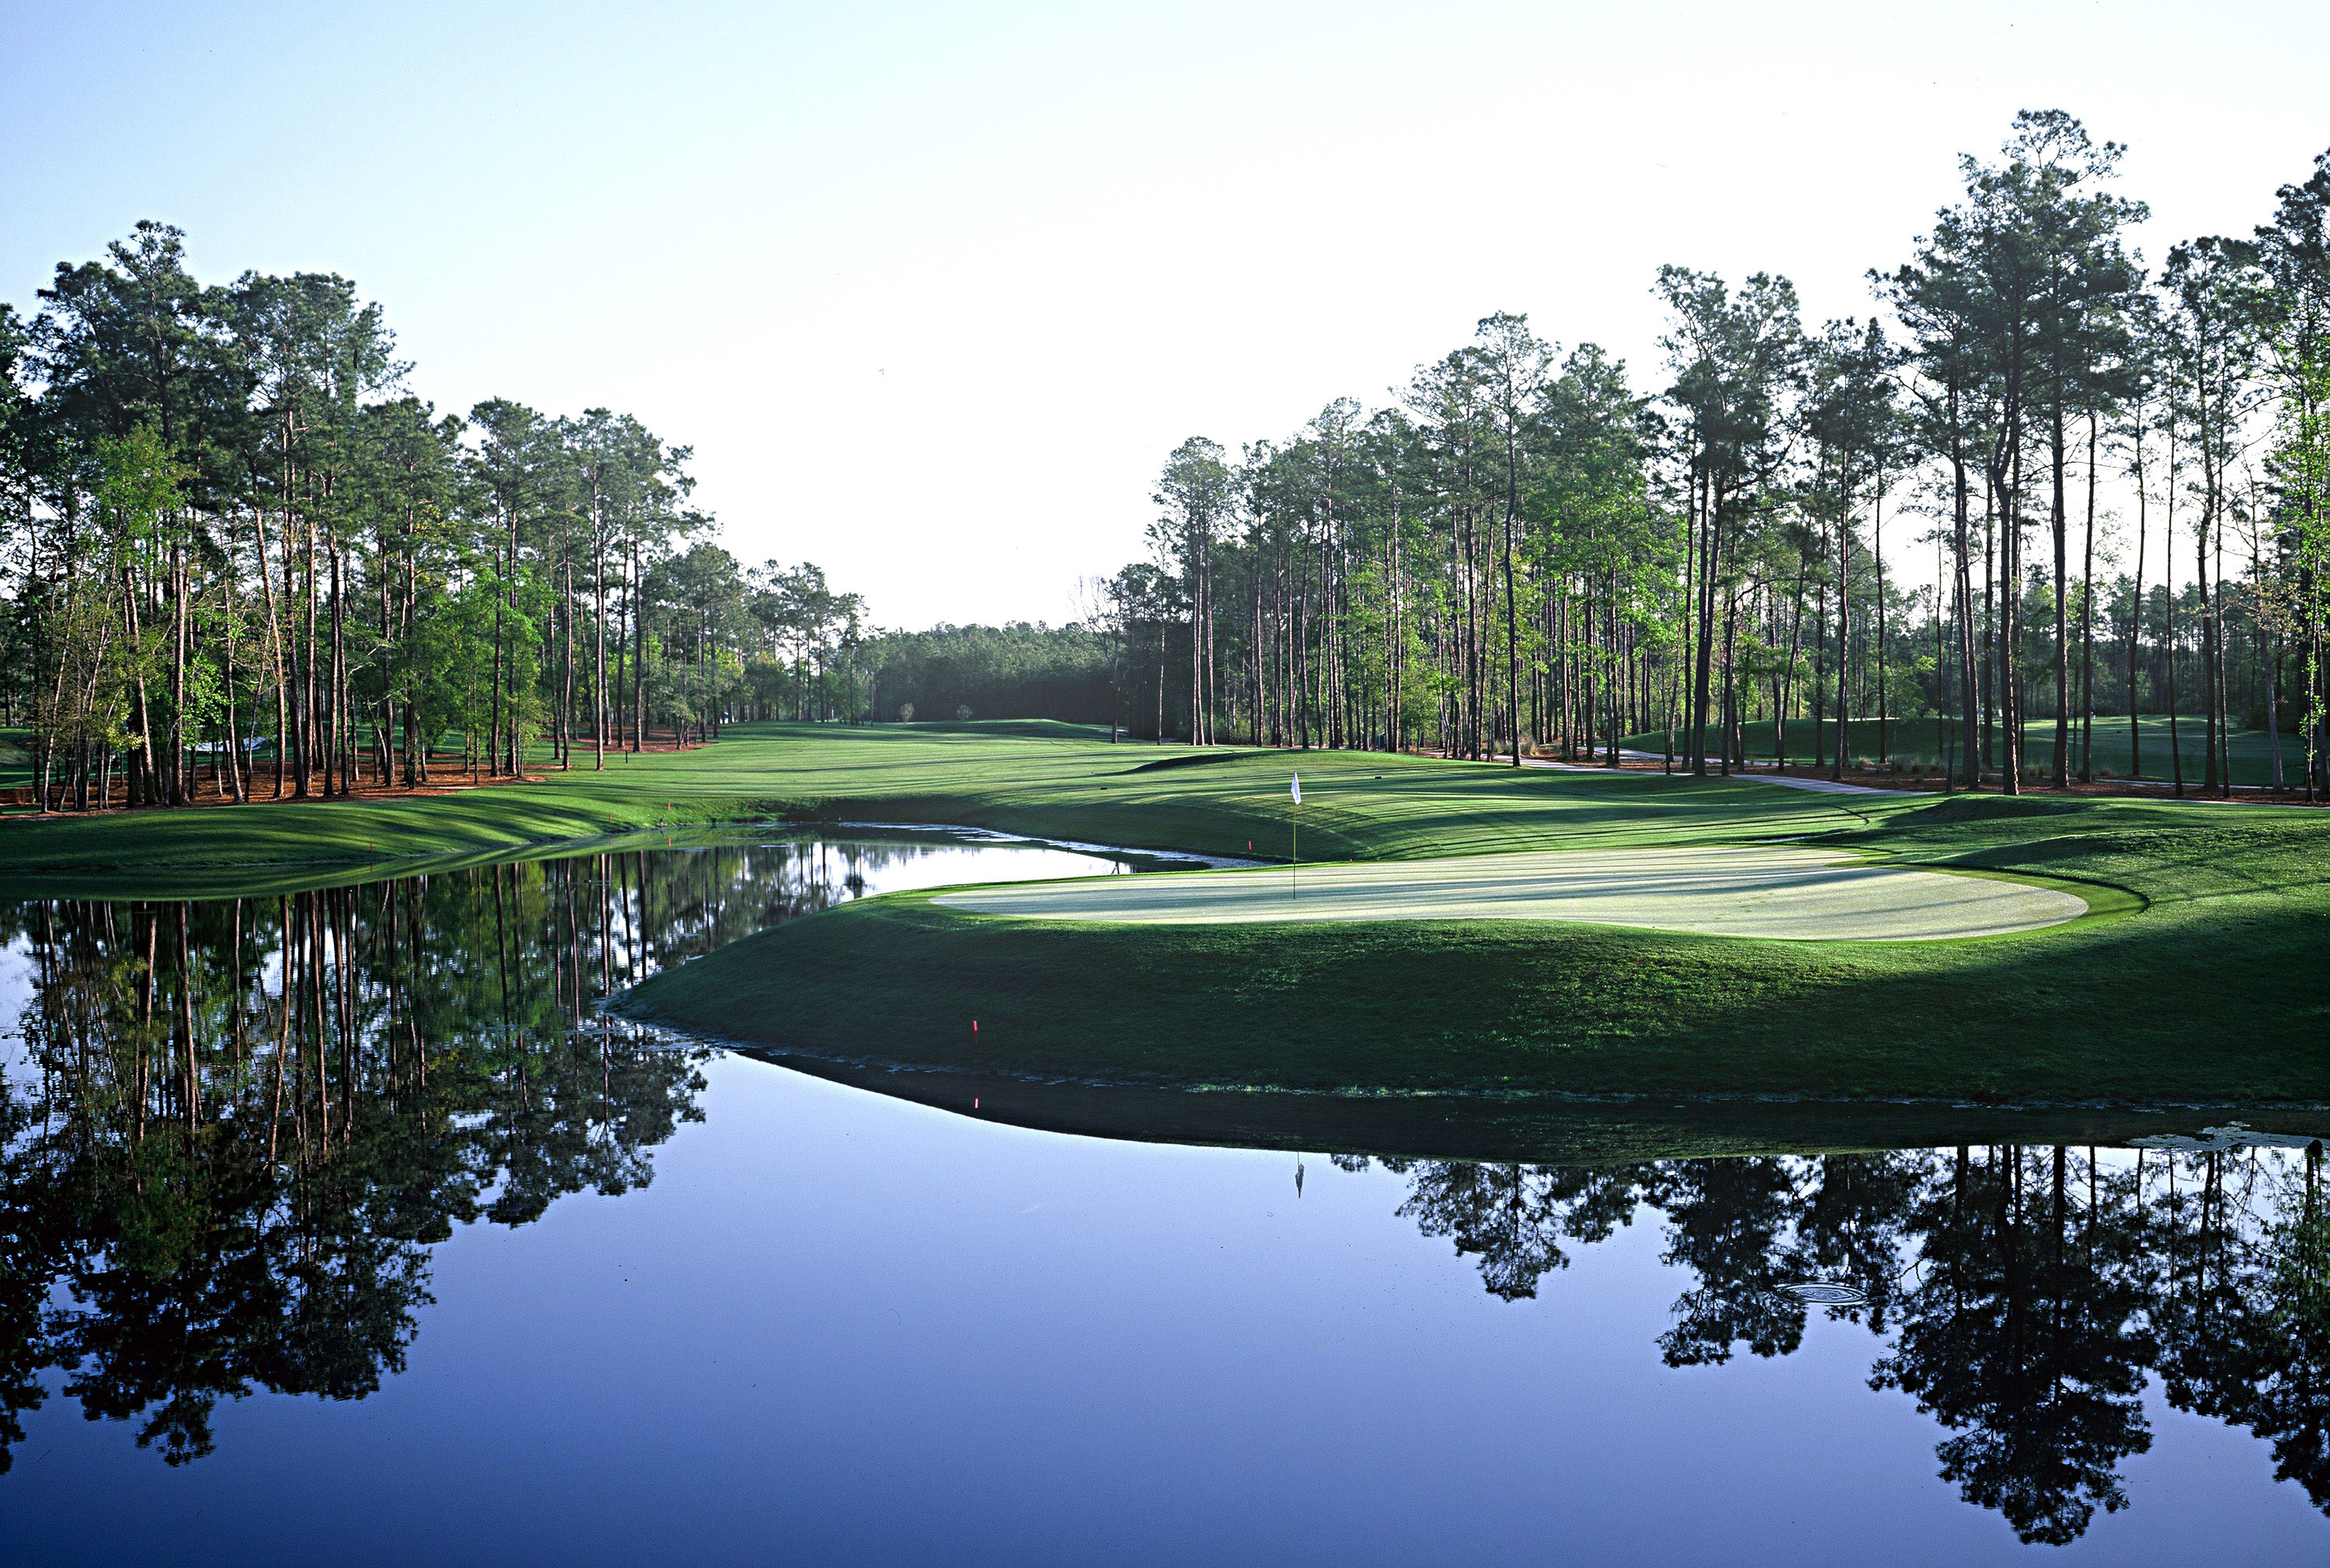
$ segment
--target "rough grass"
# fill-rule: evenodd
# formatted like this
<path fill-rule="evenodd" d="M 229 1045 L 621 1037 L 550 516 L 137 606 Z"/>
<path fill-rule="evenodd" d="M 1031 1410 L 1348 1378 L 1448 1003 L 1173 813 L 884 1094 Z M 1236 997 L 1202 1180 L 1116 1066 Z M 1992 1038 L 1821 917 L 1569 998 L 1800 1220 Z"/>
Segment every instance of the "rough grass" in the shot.
<path fill-rule="evenodd" d="M 31 768 L 33 758 L 29 750 L 30 732 L 21 729 L 0 728 L 0 791 L 29 788 L 33 782 Z"/>

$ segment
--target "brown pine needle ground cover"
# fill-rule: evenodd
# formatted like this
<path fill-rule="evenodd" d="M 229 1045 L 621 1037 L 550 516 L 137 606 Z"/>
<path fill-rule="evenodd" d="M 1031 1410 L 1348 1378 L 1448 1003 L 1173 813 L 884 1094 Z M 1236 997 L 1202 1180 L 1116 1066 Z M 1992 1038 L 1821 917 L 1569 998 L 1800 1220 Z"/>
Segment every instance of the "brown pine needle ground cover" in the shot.
<path fill-rule="evenodd" d="M 548 781 L 595 765 L 587 743 L 578 746 L 571 761 L 562 762 L 548 743 L 532 747 L 521 775 L 497 774 L 468 765 L 459 751 L 435 751 L 429 757 L 427 779 L 408 787 L 393 773 L 385 782 L 377 777 L 368 751 L 345 798 L 393 799 L 446 795 L 474 789 Z M 110 779 L 107 799 L 97 800 L 94 788 L 90 809 L 81 811 L 66 784 L 52 779 L 43 800 L 25 732 L 0 731 L 0 812 L 36 816 L 94 815 L 128 808 L 127 779 L 118 770 Z M 325 798 L 321 771 L 312 777 L 310 794 L 303 801 L 289 773 L 279 782 L 271 756 L 263 756 L 251 766 L 243 802 L 234 800 L 231 782 L 204 758 L 194 770 L 193 792 L 184 806 L 195 808 L 246 804 L 294 805 Z M 702 741 L 680 741 L 668 731 L 648 733 L 641 751 L 648 754 L 696 749 Z M 620 745 L 608 751 L 610 762 L 623 760 Z"/>

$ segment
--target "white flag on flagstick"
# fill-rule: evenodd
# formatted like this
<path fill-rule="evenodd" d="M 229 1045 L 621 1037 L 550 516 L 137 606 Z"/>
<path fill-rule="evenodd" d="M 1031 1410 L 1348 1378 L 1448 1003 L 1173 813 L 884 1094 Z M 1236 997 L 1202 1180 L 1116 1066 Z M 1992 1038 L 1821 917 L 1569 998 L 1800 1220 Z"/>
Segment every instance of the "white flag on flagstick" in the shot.
<path fill-rule="evenodd" d="M 1302 803 L 1302 793 L 1298 771 L 1293 775 L 1291 789 L 1292 799 L 1297 807 Z"/>

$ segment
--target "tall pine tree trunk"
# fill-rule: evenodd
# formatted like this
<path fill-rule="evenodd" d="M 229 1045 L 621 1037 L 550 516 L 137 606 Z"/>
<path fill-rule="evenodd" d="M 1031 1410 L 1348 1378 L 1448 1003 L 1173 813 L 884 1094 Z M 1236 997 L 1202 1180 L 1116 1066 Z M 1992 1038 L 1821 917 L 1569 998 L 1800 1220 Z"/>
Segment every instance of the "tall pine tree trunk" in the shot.
<path fill-rule="evenodd" d="M 1833 779 L 1841 779 L 1845 770 L 1849 741 L 1850 606 L 1851 528 L 1850 449 L 1839 451 L 1838 569 L 1838 633 L 1835 685 L 1837 734 Z"/>

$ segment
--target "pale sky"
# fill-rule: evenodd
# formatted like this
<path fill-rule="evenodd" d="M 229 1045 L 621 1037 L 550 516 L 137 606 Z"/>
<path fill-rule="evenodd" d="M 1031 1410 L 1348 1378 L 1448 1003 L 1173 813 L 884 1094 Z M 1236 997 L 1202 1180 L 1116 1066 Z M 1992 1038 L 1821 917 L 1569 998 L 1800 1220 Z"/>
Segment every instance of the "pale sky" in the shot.
<path fill-rule="evenodd" d="M 421 395 L 450 411 L 497 394 L 561 413 L 609 405 L 695 449 L 699 495 L 744 562 L 815 560 L 887 625 L 1069 616 L 1076 581 L 1141 554 L 1153 477 L 1167 450 L 1192 433 L 1237 444 L 1290 432 L 1339 394 L 1374 403 L 1495 309 L 1518 310 L 1563 345 L 1599 340 L 1655 384 L 1660 313 L 1648 290 L 1660 262 L 1795 279 L 1810 320 L 1868 312 L 1867 269 L 1893 267 L 1956 186 L 1956 155 L 1994 153 L 2017 108 L 2063 108 L 2129 148 L 2123 190 L 2153 204 L 2146 256 L 2193 233 L 2249 231 L 2330 140 L 2330 5 L 45 5 L 6 0 L 0 19 L 0 295 L 27 310 L 58 260 L 87 260 L 146 216 L 185 227 L 198 277 L 224 282 L 243 269 L 340 271 L 384 305 Z"/>

